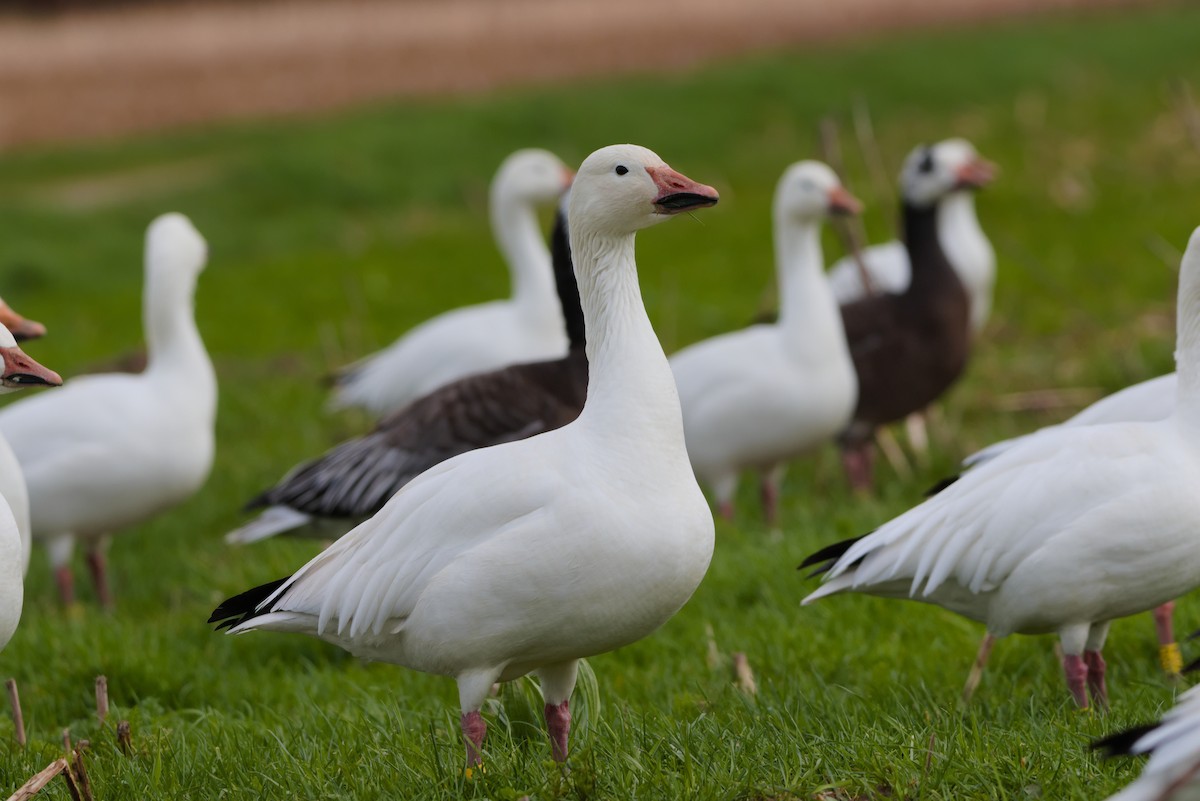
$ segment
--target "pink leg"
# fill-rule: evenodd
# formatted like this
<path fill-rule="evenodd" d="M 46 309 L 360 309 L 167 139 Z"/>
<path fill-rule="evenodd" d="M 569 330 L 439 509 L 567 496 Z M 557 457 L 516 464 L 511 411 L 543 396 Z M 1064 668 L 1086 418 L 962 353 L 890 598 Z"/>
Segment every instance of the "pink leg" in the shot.
<path fill-rule="evenodd" d="M 1173 611 L 1175 607 L 1175 601 L 1169 601 L 1154 609 L 1153 615 L 1160 646 L 1167 646 L 1176 642 L 1173 632 Z"/>
<path fill-rule="evenodd" d="M 982 674 L 996 639 L 989 632 L 982 640 L 962 694 L 962 703 L 965 705 L 969 703 L 982 678 Z"/>
<path fill-rule="evenodd" d="M 467 768 L 479 767 L 482 763 L 482 745 L 486 734 L 487 726 L 479 711 L 474 711 L 461 715 L 461 727 L 466 743 Z"/>
<path fill-rule="evenodd" d="M 1063 656 L 1063 666 L 1069 690 L 1080 709 L 1087 709 L 1089 705 L 1087 691 L 1088 667 L 1082 656 L 1067 654 Z"/>
<path fill-rule="evenodd" d="M 773 529 L 777 526 L 778 518 L 779 489 L 771 479 L 769 475 L 764 475 L 761 480 L 760 489 L 765 521 L 768 527 Z"/>
<path fill-rule="evenodd" d="M 873 483 L 873 444 L 869 441 L 850 444 L 843 446 L 842 454 L 843 466 L 852 489 L 858 492 L 865 492 L 871 490 Z"/>
<path fill-rule="evenodd" d="M 102 609 L 106 611 L 112 611 L 114 607 L 113 600 L 109 589 L 107 577 L 107 566 L 105 554 L 98 547 L 87 551 L 85 556 L 88 567 L 92 577 L 98 599 Z"/>
<path fill-rule="evenodd" d="M 568 751 L 568 737 L 571 719 L 569 708 L 569 700 L 564 700 L 559 705 L 546 704 L 544 709 L 545 717 L 552 747 L 553 756 L 556 762 L 566 762 Z"/>
<path fill-rule="evenodd" d="M 72 572 L 69 565 L 63 565 L 55 568 L 55 579 L 62 604 L 66 607 L 70 607 L 75 602 L 74 585 Z"/>
<path fill-rule="evenodd" d="M 1105 680 L 1106 664 L 1102 657 L 1101 651 L 1084 651 L 1084 658 L 1087 668 L 1087 682 L 1090 695 L 1092 699 L 1100 709 L 1104 710 L 1108 709 L 1108 697 Z"/>
<path fill-rule="evenodd" d="M 734 506 L 732 501 L 723 501 L 718 504 L 718 513 L 725 521 L 732 521 L 734 517 Z"/>

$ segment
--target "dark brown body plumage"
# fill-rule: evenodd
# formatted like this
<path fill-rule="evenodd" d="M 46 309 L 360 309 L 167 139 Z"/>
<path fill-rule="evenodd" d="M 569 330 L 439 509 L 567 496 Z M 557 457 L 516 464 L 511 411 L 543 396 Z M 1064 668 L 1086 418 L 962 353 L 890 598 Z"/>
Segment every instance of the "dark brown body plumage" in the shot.
<path fill-rule="evenodd" d="M 565 216 L 560 210 L 550 241 L 557 285 L 570 345 L 567 356 L 554 360 L 514 365 L 490 372 L 473 375 L 445 385 L 381 420 L 372 432 L 339 445 L 317 459 L 298 466 L 278 484 L 251 500 L 246 509 L 282 505 L 321 519 L 361 519 L 375 514 L 396 492 L 416 476 L 443 461 L 466 451 L 521 439 L 561 427 L 574 420 L 582 410 L 586 396 L 588 373 L 582 312 L 571 258 Z"/>
<path fill-rule="evenodd" d="M 911 264 L 911 282 L 905 293 L 873 295 L 842 307 L 843 321 L 859 381 L 859 398 L 854 418 L 843 439 L 850 444 L 868 441 L 876 428 L 922 410 L 947 390 L 962 374 L 970 353 L 969 297 L 942 250 L 937 233 L 937 205 L 917 209 L 907 205 L 904 210 L 905 241 Z"/>

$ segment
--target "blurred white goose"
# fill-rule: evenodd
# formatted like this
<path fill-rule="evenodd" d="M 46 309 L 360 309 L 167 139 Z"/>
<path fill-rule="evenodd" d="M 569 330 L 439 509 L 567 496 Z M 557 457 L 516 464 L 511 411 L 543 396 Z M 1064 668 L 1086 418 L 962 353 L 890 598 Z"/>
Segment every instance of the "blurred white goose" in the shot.
<path fill-rule="evenodd" d="M 773 207 L 777 279 L 779 284 L 780 312 L 777 323 L 757 325 L 696 343 L 673 355 L 670 361 L 679 391 L 689 455 L 698 478 L 712 486 L 721 514 L 731 519 L 739 472 L 749 469 L 762 470 L 763 504 L 768 525 L 775 526 L 779 485 L 787 462 L 834 438 L 849 423 L 856 402 L 857 380 L 838 305 L 826 282 L 820 238 L 821 225 L 829 214 L 857 214 L 861 208 L 826 164 L 806 160 L 788 167 L 777 185 Z"/>
<path fill-rule="evenodd" d="M 23 602 L 23 579 L 29 563 L 30 539 L 28 500 L 20 468 L 4 440 L 0 436 L 0 651 L 4 648 L 14 633 L 20 618 Z M 21 351 L 10 331 L 0 323 L 0 395 L 31 386 L 58 386 L 63 382 L 57 374 L 34 361 Z"/>
<path fill-rule="evenodd" d="M 30 558 L 32 539 L 28 494 L 23 473 L 15 455 L 4 437 L 0 435 L 0 495 L 6 502 L 15 520 L 22 547 L 21 576 L 27 572 Z M 2 364 L 0 375 L 0 394 L 10 393 L 31 386 L 60 386 L 63 380 L 57 373 L 42 366 L 26 355 L 18 346 L 14 336 L 5 325 L 0 324 L 0 360 Z"/>
<path fill-rule="evenodd" d="M 196 280 L 206 261 L 206 243 L 187 218 L 179 214 L 166 214 L 153 221 L 147 230 L 145 252 L 144 325 L 150 362 L 142 374 L 103 374 L 78 377 L 60 391 L 14 403 L 0 411 L 0 432 L 9 442 L 23 470 L 28 487 L 34 536 L 47 542 L 64 603 L 74 600 L 69 562 L 75 538 L 86 541 L 88 561 L 101 605 L 110 609 L 112 602 L 106 578 L 105 551 L 110 535 L 184 501 L 202 485 L 213 462 L 216 391 L 215 374 L 194 322 L 193 299 Z"/>
<path fill-rule="evenodd" d="M 974 192 L 991 182 L 995 168 L 980 158 L 972 144 L 961 138 L 951 138 L 930 147 L 938 160 L 972 170 L 971 180 L 943 199 L 938 210 L 938 237 L 945 255 L 961 281 L 970 299 L 971 332 L 979 334 L 990 315 L 995 279 L 995 252 L 979 222 L 975 208 Z M 903 242 L 891 241 L 864 249 L 862 257 L 874 291 L 901 294 L 911 281 L 911 267 L 907 250 Z M 840 304 L 848 304 L 865 296 L 860 268 L 851 256 L 836 261 L 829 271 L 829 281 Z"/>
<path fill-rule="evenodd" d="M 940 493 L 860 539 L 837 544 L 811 556 L 804 565 L 822 563 L 826 582 L 803 603 L 846 590 L 935 603 L 987 625 L 987 631 L 965 692 L 972 692 L 995 639 L 1011 633 L 1058 633 L 1064 653 L 1064 667 L 1071 693 L 1080 706 L 1107 702 L 1101 649 L 1111 621 L 1156 607 L 1200 585 L 1200 549 L 1195 548 L 1195 532 L 1200 524 L 1200 333 L 1200 229 L 1196 229 L 1182 261 L 1178 307 L 1177 362 L 1179 377 L 1176 410 L 1164 421 L 1067 428 L 1044 434 L 971 470 Z"/>
<path fill-rule="evenodd" d="M 502 164 L 490 188 L 490 212 L 493 234 L 512 274 L 512 298 L 465 307 L 444 313 L 417 326 L 385 349 L 352 364 L 337 377 L 330 406 L 334 409 L 361 407 L 380 417 L 458 378 L 520 362 L 544 360 L 564 356 L 568 345 L 552 272 L 550 255 L 538 226 L 537 208 L 553 203 L 570 184 L 572 173 L 556 156 L 544 150 L 528 149 L 511 154 Z"/>
<path fill-rule="evenodd" d="M 687 601 L 706 572 L 713 548 L 714 522 L 688 462 L 678 400 L 670 369 L 646 314 L 637 282 L 633 234 L 678 212 L 715 204 L 717 192 L 677 173 L 644 147 L 621 145 L 600 149 L 582 162 L 570 202 L 570 234 L 585 321 L 590 376 L 584 410 L 573 423 L 538 436 L 457 455 L 414 478 L 376 514 L 289 577 L 228 599 L 210 617 L 238 633 L 264 629 L 316 635 L 362 657 L 456 678 L 469 766 L 479 763 L 486 726 L 478 711 L 493 684 L 536 672 L 541 680 L 554 758 L 566 759 L 571 694 L 578 660 L 632 643 L 655 631 Z"/>
<path fill-rule="evenodd" d="M 1134 727 L 1108 736 L 1093 743 L 1091 747 L 1104 750 L 1106 756 L 1133 755 L 1150 755 L 1140 777 L 1108 801 L 1200 801 L 1200 687 L 1194 687 L 1179 697 L 1178 703 L 1155 724 Z"/>

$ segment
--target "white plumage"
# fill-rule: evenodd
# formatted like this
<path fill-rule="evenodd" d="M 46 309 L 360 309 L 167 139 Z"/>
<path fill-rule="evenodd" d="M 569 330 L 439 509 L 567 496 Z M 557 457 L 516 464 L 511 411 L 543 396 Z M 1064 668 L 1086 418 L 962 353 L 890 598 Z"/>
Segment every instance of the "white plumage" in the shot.
<path fill-rule="evenodd" d="M 18 624 L 23 606 L 23 579 L 28 568 L 31 545 L 27 494 L 23 477 L 7 443 L 0 436 L 0 651 L 9 642 Z M 0 376 L 0 394 L 16 391 L 28 386 L 61 384 L 61 377 L 35 362 L 22 352 L 10 331 L 0 323 L 0 360 L 4 364 Z"/>
<path fill-rule="evenodd" d="M 551 259 L 538 225 L 537 208 L 554 202 L 570 184 L 571 172 L 556 156 L 544 150 L 528 149 L 511 154 L 502 164 L 491 186 L 490 210 L 493 233 L 512 275 L 513 297 L 449 311 L 420 324 L 386 348 L 351 365 L 338 377 L 330 408 L 361 407 L 380 417 L 444 385 L 467 375 L 497 369 L 513 363 L 554 358 L 566 353 L 567 341 L 552 272 Z"/>
<path fill-rule="evenodd" d="M 586 324 L 590 376 L 584 410 L 575 422 L 533 438 L 460 454 L 423 473 L 394 495 L 384 508 L 287 579 L 230 599 L 213 614 L 212 621 L 226 620 L 234 632 L 269 629 L 317 635 L 361 656 L 457 678 L 470 763 L 478 761 L 485 728 L 478 711 L 492 684 L 536 671 L 541 678 L 555 757 L 566 758 L 567 699 L 575 682 L 576 660 L 639 640 L 664 624 L 692 594 L 707 569 L 713 546 L 713 520 L 687 460 L 678 400 L 670 370 L 641 302 L 633 254 L 634 232 L 679 211 L 716 203 L 716 191 L 678 175 L 647 149 L 626 145 L 598 150 L 582 164 L 570 202 L 570 234 Z"/>
<path fill-rule="evenodd" d="M 977 334 L 983 329 L 990 314 L 996 273 L 994 250 L 979 222 L 975 209 L 974 193 L 980 184 L 967 185 L 947 196 L 939 206 L 938 215 L 939 240 L 945 254 L 970 297 L 970 318 L 972 331 Z M 902 242 L 891 241 L 866 248 L 861 255 L 875 291 L 899 294 L 907 288 L 911 279 L 911 267 L 907 250 Z M 860 268 L 852 257 L 845 257 L 834 263 L 829 271 L 830 284 L 840 304 L 846 304 L 859 299 L 865 295 Z M 933 146 L 938 159 L 961 165 L 980 163 L 974 146 L 962 139 L 947 139 Z"/>
<path fill-rule="evenodd" d="M 1151 755 L 1140 776 L 1122 791 L 1110 797 L 1108 801 L 1200 801 L 1200 687 L 1194 687 L 1181 695 L 1176 706 L 1165 714 L 1161 722 L 1138 736 L 1131 743 L 1124 742 L 1128 734 L 1106 738 L 1095 746 L 1109 748 L 1112 754 Z M 1113 742 L 1121 739 L 1119 746 Z"/>
<path fill-rule="evenodd" d="M 142 374 L 107 374 L 76 377 L 62 390 L 17 402 L 0 411 L 0 430 L 18 459 L 28 486 L 33 535 L 48 542 L 65 601 L 71 601 L 69 559 L 75 538 L 85 539 L 101 602 L 109 605 L 102 554 L 109 536 L 185 500 L 204 483 L 212 463 L 217 389 L 213 369 L 195 325 L 192 306 L 196 279 L 206 262 L 206 243 L 185 216 L 168 213 L 151 222 L 146 235 L 144 317 L 149 363 Z"/>
<path fill-rule="evenodd" d="M 1200 520 L 1200 370 L 1200 228 L 1192 237 L 1181 268 L 1177 359 L 1180 376 L 1176 413 L 1163 421 L 1066 428 L 1044 434 L 981 465 L 932 498 L 843 549 L 836 546 L 810 558 L 809 563 L 834 558 L 821 588 L 807 597 L 804 604 L 843 590 L 932 602 L 987 624 L 988 636 L 981 657 L 985 658 L 991 639 L 1013 633 L 1058 633 L 1062 642 L 1069 684 L 1078 703 L 1087 706 L 1086 683 L 1097 701 L 1104 701 L 1104 668 L 1100 653 L 1110 620 L 1155 608 L 1200 584 L 1200 550 L 1194 546 Z"/>
<path fill-rule="evenodd" d="M 773 526 L 779 480 L 787 462 L 829 441 L 849 424 L 857 397 L 857 380 L 838 306 L 826 282 L 820 238 L 821 224 L 830 213 L 856 213 L 859 207 L 827 165 L 809 161 L 791 165 L 778 182 L 774 203 L 774 228 L 780 307 L 778 323 L 758 325 L 705 340 L 675 353 L 670 360 L 680 395 L 689 454 L 697 476 L 712 487 L 723 514 L 730 517 L 739 473 L 748 469 L 762 470 L 766 517 Z"/>
<path fill-rule="evenodd" d="M 1068 428 L 1120 422 L 1150 422 L 1165 419 L 1174 411 L 1177 388 L 1176 373 L 1171 373 L 1138 383 L 1099 400 L 1065 421 L 1024 435 L 994 443 L 970 455 L 962 461 L 965 468 L 984 462 L 1014 447 L 1046 432 Z"/>

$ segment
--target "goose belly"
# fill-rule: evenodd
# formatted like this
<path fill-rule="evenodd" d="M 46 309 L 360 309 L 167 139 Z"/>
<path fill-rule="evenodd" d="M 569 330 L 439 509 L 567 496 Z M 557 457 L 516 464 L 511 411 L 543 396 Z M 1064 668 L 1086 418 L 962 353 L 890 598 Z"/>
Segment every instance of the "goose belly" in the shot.
<path fill-rule="evenodd" d="M 684 408 L 685 428 L 689 455 L 696 473 L 709 478 L 729 469 L 765 468 L 796 458 L 834 438 L 850 422 L 856 396 L 856 383 L 853 371 L 847 362 L 844 372 L 828 375 L 814 370 L 810 375 L 790 375 L 776 373 L 770 386 L 744 386 L 737 390 L 737 398 L 728 394 L 699 400 L 691 409 Z"/>
<path fill-rule="evenodd" d="M 173 433 L 126 444 L 117 450 L 122 456 L 118 459 L 105 459 L 105 466 L 80 464 L 78 470 L 50 470 L 27 473 L 32 524 L 35 536 L 41 537 L 64 533 L 88 536 L 108 534 L 141 522 L 186 500 L 202 486 L 210 471 L 213 455 L 211 435 Z"/>
<path fill-rule="evenodd" d="M 501 536 L 451 565 L 431 581 L 410 615 L 399 628 L 399 636 L 371 645 L 368 657 L 395 662 L 424 671 L 452 675 L 479 666 L 511 666 L 505 678 L 517 677 L 540 665 L 596 655 L 627 645 L 650 635 L 676 613 L 692 595 L 707 570 L 713 547 L 713 521 L 702 495 L 696 487 L 687 504 L 672 503 L 670 495 L 660 497 L 661 507 L 613 514 L 620 495 L 612 495 L 605 503 L 556 516 L 556 522 L 538 535 L 526 533 L 522 547 L 515 547 L 512 540 Z"/>

